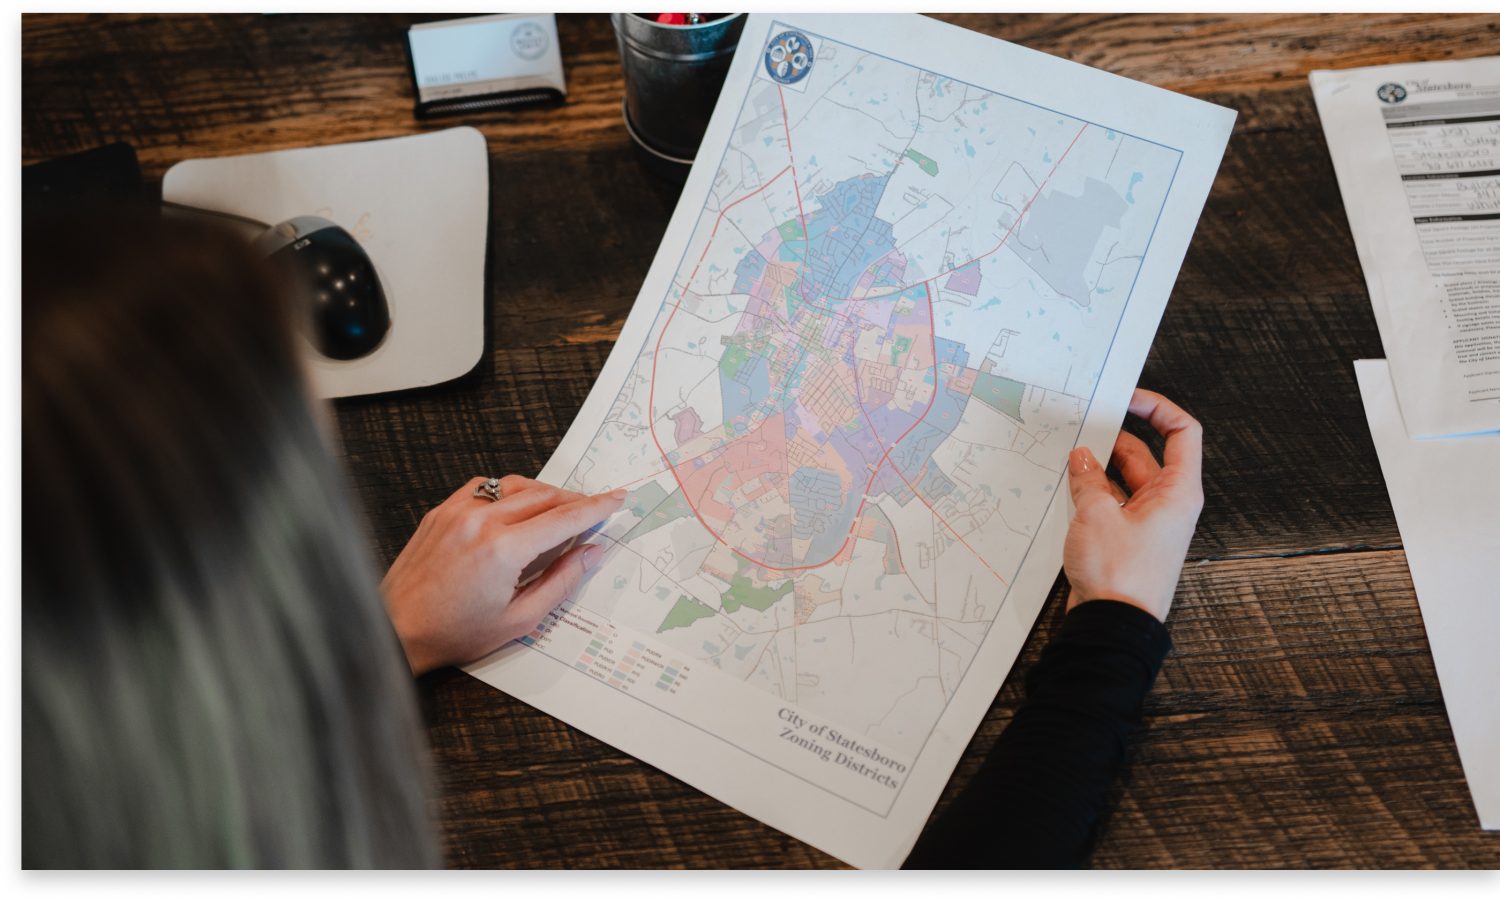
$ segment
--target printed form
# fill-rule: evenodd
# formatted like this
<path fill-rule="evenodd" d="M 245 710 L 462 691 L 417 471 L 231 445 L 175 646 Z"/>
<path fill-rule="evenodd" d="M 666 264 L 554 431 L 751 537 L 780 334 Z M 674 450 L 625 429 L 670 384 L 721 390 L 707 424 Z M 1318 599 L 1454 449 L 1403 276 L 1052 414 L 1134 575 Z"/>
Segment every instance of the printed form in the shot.
<path fill-rule="evenodd" d="M 609 549 L 587 583 L 536 630 L 468 670 L 479 678 L 826 852 L 858 866 L 895 867 L 904 860 L 1019 651 L 1058 573 L 1069 510 L 1065 458 L 1078 443 L 1108 455 L 1233 126 L 1234 112 L 917 16 L 751 15 L 692 171 L 642 289 L 594 389 L 540 477 L 587 493 L 629 487 L 625 508 L 589 538 Z"/>
<path fill-rule="evenodd" d="M 1496 510 L 1500 508 L 1500 479 L 1493 476 L 1500 457 L 1500 434 L 1414 441 L 1405 434 L 1385 360 L 1359 360 L 1354 364 L 1365 411 L 1402 540 L 1455 743 L 1482 829 L 1500 830 L 1500 705 L 1494 698 L 1500 680 L 1500 655 L 1495 648 L 1495 637 L 1500 634 L 1500 605 L 1495 596 L 1500 581 L 1500 529 L 1496 529 Z"/>
<path fill-rule="evenodd" d="M 1396 388 L 1405 427 L 1413 438 L 1500 431 L 1500 56 L 1481 59 L 1311 72 L 1310 79 Z"/>

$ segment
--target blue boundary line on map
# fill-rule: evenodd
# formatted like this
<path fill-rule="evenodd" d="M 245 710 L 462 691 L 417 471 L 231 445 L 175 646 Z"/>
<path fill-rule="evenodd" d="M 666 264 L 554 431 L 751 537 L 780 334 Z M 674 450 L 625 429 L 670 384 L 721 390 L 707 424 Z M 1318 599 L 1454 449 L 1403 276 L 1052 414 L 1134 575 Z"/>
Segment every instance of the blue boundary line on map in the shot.
<path fill-rule="evenodd" d="M 869 50 L 862 48 L 810 31 L 805 31 L 810 35 L 857 51 L 864 52 L 912 69 L 929 72 L 957 83 L 976 88 L 1037 109 L 1041 109 L 1069 119 L 1109 131 L 1152 145 L 1176 152 L 1178 156 L 1177 162 L 1158 210 L 1157 216 L 1142 252 L 1141 259 L 1124 302 L 1121 307 L 1114 331 L 1104 357 L 1106 364 L 1111 354 L 1127 311 L 1161 219 L 1164 214 L 1185 152 L 1179 148 L 1141 137 L 1130 132 L 1059 111 L 1046 106 L 956 78 Z M 605 686 L 695 729 L 760 762 L 815 787 L 844 802 L 864 810 L 883 819 L 887 819 L 910 780 L 910 775 L 902 781 L 884 812 L 879 812 L 847 797 L 843 796 L 824 786 L 763 757 L 723 737 L 651 703 L 645 699 L 611 686 L 604 682 L 599 682 Z M 649 341 L 666 306 L 666 300 L 675 284 L 675 277 L 680 272 L 689 249 L 686 243 L 684 249 L 674 270 L 667 294 L 663 299 L 646 333 L 645 342 Z M 945 701 L 937 719 L 913 757 L 913 768 L 924 752 L 936 728 L 936 722 L 940 722 L 952 702 L 951 695 Z M 979 656 L 990 634 L 990 626 L 995 621 L 991 619 L 979 644 L 959 677 L 959 684 L 963 681 L 974 662 Z M 1080 420 L 1079 428 L 1072 439 L 1075 444 L 1094 401 L 1100 381 L 1096 380 Z M 565 667 L 570 671 L 575 671 L 569 663 L 532 645 L 530 649 Z M 1035 545 L 1036 536 L 1034 535 L 1015 570 L 1017 574 L 1023 567 Z M 701 209 L 690 234 L 696 234 L 702 225 L 707 210 L 706 206 Z M 716 172 L 722 170 L 729 151 L 729 144 L 727 141 L 716 168 Z M 788 23 L 772 20 L 762 41 L 766 40 L 777 26 L 788 26 Z M 996 610 L 996 617 L 1008 601 L 1011 590 L 1008 586 Z M 749 96 L 748 91 L 743 99 L 735 121 L 737 125 Z M 607 419 L 602 421 L 590 443 L 591 447 L 607 423 Z M 1053 496 L 1057 496 L 1057 490 L 1062 482 L 1061 474 L 1053 489 Z M 576 464 L 569 474 L 569 479 L 578 471 Z M 637 353 L 635 358 L 638 363 L 641 354 Z M 646 410 L 648 417 L 653 413 L 649 409 Z M 756 79 L 753 73 L 751 79 L 753 83 Z M 642 343 L 642 353 L 646 346 Z M 682 290 L 688 290 L 686 284 Z"/>

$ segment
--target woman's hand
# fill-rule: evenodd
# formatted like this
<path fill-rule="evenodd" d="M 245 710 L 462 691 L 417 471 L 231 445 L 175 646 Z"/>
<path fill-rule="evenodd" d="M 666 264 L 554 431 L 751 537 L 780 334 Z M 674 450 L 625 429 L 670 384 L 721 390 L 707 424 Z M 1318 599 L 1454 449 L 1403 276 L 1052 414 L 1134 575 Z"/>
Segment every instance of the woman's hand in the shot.
<path fill-rule="evenodd" d="M 621 506 L 625 490 L 590 497 L 513 475 L 500 479 L 502 496 L 497 502 L 474 496 L 474 489 L 486 479 L 475 478 L 425 515 L 415 533 L 391 567 L 382 584 L 389 614 L 414 674 L 474 661 L 530 630 L 576 588 L 604 550 L 596 545 L 575 546 L 550 563 L 538 578 L 517 590 L 521 575 L 532 561 L 604 520 Z"/>
<path fill-rule="evenodd" d="M 1121 430 L 1110 459 L 1130 490 L 1129 497 L 1107 478 L 1103 467 L 1087 448 L 1075 448 L 1069 459 L 1069 482 L 1075 510 L 1066 538 L 1063 565 L 1071 586 L 1067 609 L 1097 598 L 1128 602 L 1165 622 L 1203 501 L 1201 481 L 1202 429 L 1198 421 L 1163 396 L 1137 388 L 1128 411 L 1147 420 L 1167 438 L 1160 466 L 1143 440 Z"/>

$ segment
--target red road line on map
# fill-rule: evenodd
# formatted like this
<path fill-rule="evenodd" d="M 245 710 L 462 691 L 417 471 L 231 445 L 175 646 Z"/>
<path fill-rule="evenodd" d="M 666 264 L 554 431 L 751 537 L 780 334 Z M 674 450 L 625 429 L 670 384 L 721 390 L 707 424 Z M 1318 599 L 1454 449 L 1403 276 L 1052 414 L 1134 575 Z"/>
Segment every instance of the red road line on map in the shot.
<path fill-rule="evenodd" d="M 937 512 L 935 508 L 925 499 L 894 463 L 891 467 L 912 492 L 914 496 L 926 506 L 937 521 L 943 525 L 954 537 L 964 547 L 1004 585 L 1009 587 L 1009 582 L 990 566 L 988 562 L 965 540 L 961 534 Z"/>
<path fill-rule="evenodd" d="M 963 546 L 1003 584 L 1009 587 L 1009 582 L 995 570 L 988 563 L 926 499 L 908 479 L 896 464 L 891 463 L 890 468 L 896 473 L 912 492 L 914 496 L 926 506 L 935 519 L 943 525 L 957 540 Z M 938 386 L 937 359 L 935 349 L 935 321 L 933 314 L 930 288 L 923 282 L 924 290 L 927 294 L 929 306 L 929 317 L 933 338 L 933 398 L 929 402 L 929 411 L 934 404 Z M 872 432 L 876 430 L 873 421 L 869 416 L 861 398 L 856 401 Z M 916 423 L 891 446 L 892 451 L 915 427 Z M 886 463 L 889 450 L 874 470 L 878 473 L 880 466 Z M 858 374 L 856 370 L 855 380 L 856 390 L 858 390 Z M 859 513 L 855 521 L 857 526 L 859 519 Z M 863 504 L 859 510 L 862 515 Z"/>
<path fill-rule="evenodd" d="M 1000 250 L 1018 226 L 1045 187 L 1088 126 L 1086 122 L 1079 130 L 1047 175 L 1038 186 L 1037 190 L 1025 205 L 1008 230 L 994 248 L 966 262 L 946 271 L 951 272 L 965 267 Z"/>
<path fill-rule="evenodd" d="M 705 246 L 688 279 L 682 287 L 682 293 L 686 292 L 694 281 L 704 259 L 716 236 L 717 230 L 727 212 L 736 205 L 760 193 L 789 171 L 792 171 L 795 183 L 795 170 L 789 165 L 777 173 L 755 190 L 731 202 L 720 210 Z M 668 319 L 670 325 L 671 315 L 675 315 L 676 310 L 680 303 L 680 297 Z M 658 347 L 660 343 L 659 336 Z"/>

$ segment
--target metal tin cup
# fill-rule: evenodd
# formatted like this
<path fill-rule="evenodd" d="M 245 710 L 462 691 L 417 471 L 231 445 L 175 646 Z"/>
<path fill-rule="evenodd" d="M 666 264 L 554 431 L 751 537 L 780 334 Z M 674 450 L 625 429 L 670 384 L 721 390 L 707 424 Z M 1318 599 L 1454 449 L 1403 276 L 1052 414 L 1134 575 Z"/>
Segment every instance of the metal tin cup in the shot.
<path fill-rule="evenodd" d="M 663 25 L 636 13 L 611 13 L 624 71 L 625 95 L 623 110 L 627 129 L 653 170 L 681 180 L 691 165 L 715 105 L 745 22 L 745 13 L 734 14 L 691 25 Z"/>

